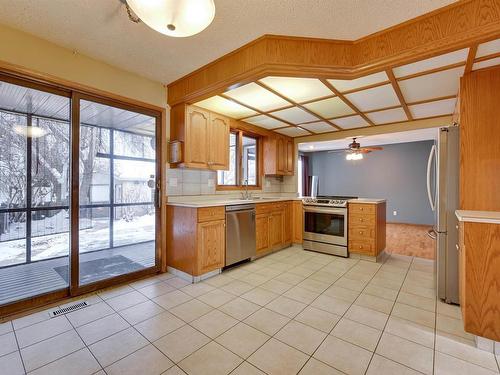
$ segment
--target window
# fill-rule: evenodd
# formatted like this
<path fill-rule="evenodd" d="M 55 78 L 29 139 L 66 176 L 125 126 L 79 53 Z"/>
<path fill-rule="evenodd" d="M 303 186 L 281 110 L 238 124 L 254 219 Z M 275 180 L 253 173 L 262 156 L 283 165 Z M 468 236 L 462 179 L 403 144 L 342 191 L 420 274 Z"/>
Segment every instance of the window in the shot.
<path fill-rule="evenodd" d="M 252 187 L 259 187 L 260 183 L 258 167 L 258 151 L 259 137 L 240 131 L 235 131 L 230 133 L 230 137 L 229 141 L 230 147 L 230 153 L 229 158 L 230 168 L 226 171 L 218 171 L 217 184 L 218 189 L 232 188 L 239 189 L 243 187 L 247 184 Z"/>

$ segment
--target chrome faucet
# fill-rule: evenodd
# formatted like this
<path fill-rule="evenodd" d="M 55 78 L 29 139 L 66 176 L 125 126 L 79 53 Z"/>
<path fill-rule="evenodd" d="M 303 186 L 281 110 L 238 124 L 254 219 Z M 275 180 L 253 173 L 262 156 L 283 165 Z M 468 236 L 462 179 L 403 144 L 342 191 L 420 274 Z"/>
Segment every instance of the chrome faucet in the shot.
<path fill-rule="evenodd" d="M 248 192 L 248 179 L 245 179 L 244 181 L 245 191 L 243 192 L 241 192 L 242 199 L 246 200 L 250 200 L 252 198 L 252 194 Z"/>

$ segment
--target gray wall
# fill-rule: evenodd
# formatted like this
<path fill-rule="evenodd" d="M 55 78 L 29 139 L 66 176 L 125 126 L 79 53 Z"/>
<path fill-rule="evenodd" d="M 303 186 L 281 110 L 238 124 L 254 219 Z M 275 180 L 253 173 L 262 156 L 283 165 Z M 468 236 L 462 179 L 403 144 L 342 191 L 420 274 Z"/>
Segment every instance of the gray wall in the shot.
<path fill-rule="evenodd" d="M 319 195 L 346 195 L 370 198 L 387 198 L 387 222 L 422 224 L 434 224 L 434 217 L 428 202 L 426 186 L 426 176 L 427 160 L 433 141 L 420 141 L 416 142 L 385 145 L 383 151 L 378 151 L 365 155 L 364 159 L 359 161 L 346 161 L 344 153 L 331 153 L 323 152 L 307 153 L 310 157 L 310 175 L 319 175 Z M 392 215 L 394 210 L 398 211 L 396 216 Z"/>

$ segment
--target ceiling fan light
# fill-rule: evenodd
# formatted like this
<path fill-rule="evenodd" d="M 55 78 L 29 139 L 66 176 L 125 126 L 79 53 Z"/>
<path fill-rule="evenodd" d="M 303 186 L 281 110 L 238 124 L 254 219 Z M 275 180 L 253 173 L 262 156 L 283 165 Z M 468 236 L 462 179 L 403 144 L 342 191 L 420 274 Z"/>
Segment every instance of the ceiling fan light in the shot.
<path fill-rule="evenodd" d="M 153 29 L 163 34 L 174 37 L 186 37 L 194 35 L 200 32 L 210 25 L 214 18 L 215 14 L 215 5 L 213 0 L 127 0 L 127 3 L 137 16 L 147 25 Z"/>

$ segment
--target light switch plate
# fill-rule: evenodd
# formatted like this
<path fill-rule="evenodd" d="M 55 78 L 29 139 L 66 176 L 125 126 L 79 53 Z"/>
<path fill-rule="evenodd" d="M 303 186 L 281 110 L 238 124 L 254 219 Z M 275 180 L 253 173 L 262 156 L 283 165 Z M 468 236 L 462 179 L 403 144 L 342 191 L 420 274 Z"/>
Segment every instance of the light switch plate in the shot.
<path fill-rule="evenodd" d="M 394 210 L 393 212 L 393 216 L 397 216 L 397 210 Z"/>

